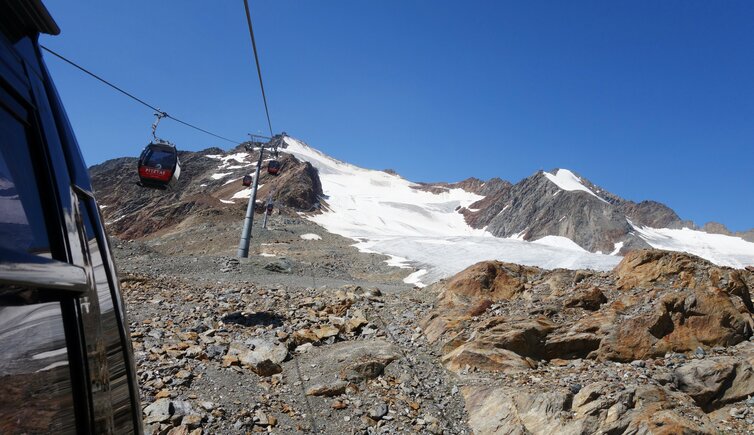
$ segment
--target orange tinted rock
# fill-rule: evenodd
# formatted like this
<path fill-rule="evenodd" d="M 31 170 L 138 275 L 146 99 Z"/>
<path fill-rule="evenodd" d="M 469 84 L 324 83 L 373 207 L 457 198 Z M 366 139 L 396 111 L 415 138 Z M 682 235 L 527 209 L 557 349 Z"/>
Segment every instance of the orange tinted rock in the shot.
<path fill-rule="evenodd" d="M 448 281 L 445 287 L 445 294 L 442 298 L 449 302 L 460 302 L 465 305 L 474 300 L 483 299 L 488 299 L 492 301 L 510 299 L 524 291 L 525 284 L 530 281 L 536 276 L 542 273 L 542 269 L 496 261 L 484 261 L 471 266 L 456 275 Z"/>
<path fill-rule="evenodd" d="M 694 350 L 696 347 L 731 346 L 746 340 L 751 335 L 753 320 L 751 314 L 740 312 L 726 292 L 715 289 L 699 289 L 692 292 L 684 292 L 667 294 L 656 303 L 652 312 L 628 319 L 615 326 L 614 330 L 606 337 L 599 350 L 599 358 L 621 361 L 629 361 L 661 356 L 668 352 L 685 352 Z"/>

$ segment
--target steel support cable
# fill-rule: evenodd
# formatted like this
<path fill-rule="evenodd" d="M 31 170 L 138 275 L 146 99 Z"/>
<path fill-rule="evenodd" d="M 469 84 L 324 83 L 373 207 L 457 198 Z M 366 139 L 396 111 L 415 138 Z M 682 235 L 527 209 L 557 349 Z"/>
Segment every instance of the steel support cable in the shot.
<path fill-rule="evenodd" d="M 248 27 L 252 45 L 255 62 L 259 80 L 266 115 L 271 136 L 274 136 L 272 128 L 271 123 L 268 107 L 262 76 L 260 64 L 258 57 L 258 54 L 254 36 L 252 23 L 250 14 L 250 10 L 248 0 L 244 0 L 245 11 L 247 20 Z"/>
<path fill-rule="evenodd" d="M 40 47 L 51 54 L 76 68 L 110 87 L 158 113 L 162 114 L 166 117 L 186 126 L 212 136 L 217 138 L 237 145 L 243 143 L 216 134 L 175 117 L 167 113 L 137 97 L 94 73 L 72 61 L 58 53 L 40 44 Z"/>

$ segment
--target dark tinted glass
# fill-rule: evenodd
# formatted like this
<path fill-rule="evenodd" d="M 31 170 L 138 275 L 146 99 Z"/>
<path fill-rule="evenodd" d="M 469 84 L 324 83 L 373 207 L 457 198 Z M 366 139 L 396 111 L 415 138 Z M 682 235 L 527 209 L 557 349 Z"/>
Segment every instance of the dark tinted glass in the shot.
<path fill-rule="evenodd" d="M 53 302 L 11 306 L 5 305 L 6 294 L 17 292 L 0 286 L 0 434 L 56 434 L 75 433 L 76 429 L 70 375 L 61 306 L 59 302 Z"/>
<path fill-rule="evenodd" d="M 164 150 L 158 149 L 149 150 L 145 159 L 145 165 L 151 167 L 155 167 L 163 169 L 168 169 L 175 165 L 176 158 L 176 154 L 172 152 Z"/>
<path fill-rule="evenodd" d="M 24 124 L 0 105 L 0 247 L 32 253 L 49 252 L 49 246 L 39 195 L 30 156 L 28 151 L 27 132 Z"/>
<path fill-rule="evenodd" d="M 95 428 L 98 433 L 115 433 L 120 434 L 133 432 L 130 391 L 124 354 L 125 350 L 121 335 L 113 300 L 112 290 L 99 244 L 96 237 L 97 231 L 93 225 L 91 201 L 82 197 L 80 204 L 80 211 L 85 230 L 96 290 L 96 294 L 88 295 L 89 305 L 84 311 L 85 334 L 90 363 L 90 374 L 95 411 Z"/>

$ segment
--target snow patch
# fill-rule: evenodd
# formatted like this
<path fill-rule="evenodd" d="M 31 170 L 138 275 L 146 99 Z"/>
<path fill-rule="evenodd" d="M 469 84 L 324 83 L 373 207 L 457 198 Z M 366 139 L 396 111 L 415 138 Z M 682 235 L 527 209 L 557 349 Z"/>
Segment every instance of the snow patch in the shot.
<path fill-rule="evenodd" d="M 754 265 L 754 243 L 746 241 L 739 237 L 730 236 L 719 234 L 712 234 L 687 228 L 679 229 L 658 229 L 646 227 L 637 227 L 629 220 L 637 235 L 654 248 L 661 249 L 686 252 L 701 257 L 718 265 L 736 268 L 742 268 L 748 265 Z"/>
<path fill-rule="evenodd" d="M 317 234 L 311 233 L 308 233 L 300 235 L 300 238 L 304 240 L 322 240 L 322 237 Z"/>
<path fill-rule="evenodd" d="M 618 254 L 623 247 L 624 246 L 624 242 L 618 242 L 614 244 L 614 250 L 609 254 L 612 255 L 618 255 Z"/>
<path fill-rule="evenodd" d="M 232 172 L 227 172 L 229 173 L 216 173 L 212 175 L 211 176 L 212 179 L 217 180 L 221 179 L 227 176 L 232 174 Z"/>
<path fill-rule="evenodd" d="M 578 177 L 570 171 L 566 169 L 558 169 L 555 174 L 544 172 L 544 175 L 552 182 L 562 190 L 571 191 L 584 191 L 604 202 L 607 203 L 607 201 L 600 197 L 595 193 L 584 185 Z"/>
<path fill-rule="evenodd" d="M 235 199 L 249 199 L 251 195 L 252 191 L 251 187 L 243 189 L 235 194 L 230 198 Z"/>
<path fill-rule="evenodd" d="M 589 269 L 604 271 L 611 270 L 621 261 L 622 257 L 596 254 L 575 249 L 572 245 L 569 249 L 519 240 L 486 236 L 460 236 L 446 237 L 401 236 L 397 237 L 384 237 L 357 243 L 353 245 L 363 252 L 378 253 L 410 259 L 412 265 L 417 265 L 426 271 L 421 280 L 426 284 L 451 276 L 480 261 L 496 260 L 546 268 Z"/>
<path fill-rule="evenodd" d="M 565 237 L 560 236 L 556 236 L 550 235 L 551 236 L 546 236 L 532 242 L 533 243 L 560 248 L 582 252 L 588 252 L 576 243 L 570 239 Z"/>
<path fill-rule="evenodd" d="M 426 269 L 421 269 L 416 271 L 404 278 L 403 282 L 407 284 L 411 284 L 417 287 L 423 288 L 427 286 L 421 282 L 421 277 L 428 273 Z"/>
<path fill-rule="evenodd" d="M 105 223 L 107 224 L 105 225 L 109 225 L 117 222 L 125 218 L 126 218 L 127 215 L 123 215 L 115 219 Z"/>
<path fill-rule="evenodd" d="M 386 172 L 363 169 L 331 158 L 291 138 L 285 137 L 288 147 L 281 151 L 290 153 L 302 160 L 309 161 L 318 169 L 329 208 L 327 212 L 309 218 L 329 231 L 352 238 L 363 238 L 400 235 L 412 236 L 427 235 L 445 236 L 482 235 L 483 231 L 474 229 L 467 225 L 463 216 L 455 211 L 459 207 L 467 207 L 484 197 L 459 189 L 452 189 L 436 194 L 413 188 L 418 185 Z"/>
<path fill-rule="evenodd" d="M 448 189 L 436 194 L 413 188 L 416 184 L 397 176 L 380 171 L 367 170 L 332 158 L 290 137 L 286 137 L 287 148 L 280 150 L 309 162 L 318 169 L 328 207 L 323 214 L 315 215 L 301 214 L 324 227 L 327 231 L 357 240 L 355 245 L 361 252 L 376 253 L 390 256 L 389 264 L 411 265 L 424 272 L 410 275 L 409 283 L 429 283 L 452 275 L 479 261 L 498 260 L 548 268 L 558 268 L 610 270 L 620 261 L 620 257 L 588 253 L 572 241 L 566 242 L 560 238 L 546 238 L 540 243 L 532 243 L 521 240 L 497 238 L 484 230 L 471 228 L 457 211 L 458 207 L 467 207 L 484 197 L 459 189 Z M 526 230 L 513 237 L 522 238 Z"/>
<path fill-rule="evenodd" d="M 235 202 L 230 200 L 227 200 L 221 199 L 219 200 L 223 203 L 230 204 L 235 204 Z"/>

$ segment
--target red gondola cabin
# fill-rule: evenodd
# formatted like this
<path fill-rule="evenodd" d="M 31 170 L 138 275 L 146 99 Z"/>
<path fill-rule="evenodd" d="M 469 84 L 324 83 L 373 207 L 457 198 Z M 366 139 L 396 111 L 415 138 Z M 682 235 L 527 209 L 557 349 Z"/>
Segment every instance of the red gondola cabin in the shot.
<path fill-rule="evenodd" d="M 276 160 L 273 160 L 268 163 L 267 172 L 272 175 L 276 175 L 280 172 L 281 166 L 280 162 Z"/>
<path fill-rule="evenodd" d="M 180 175 L 180 163 L 175 146 L 167 142 L 162 141 L 158 142 L 153 142 L 146 146 L 142 152 L 138 162 L 138 170 L 140 181 L 142 186 L 151 188 L 164 189 L 174 181 L 177 181 Z"/>
<path fill-rule="evenodd" d="M 242 180 L 242 182 L 243 186 L 247 187 L 251 186 L 252 182 L 252 176 L 248 175 L 245 175 Z"/>

